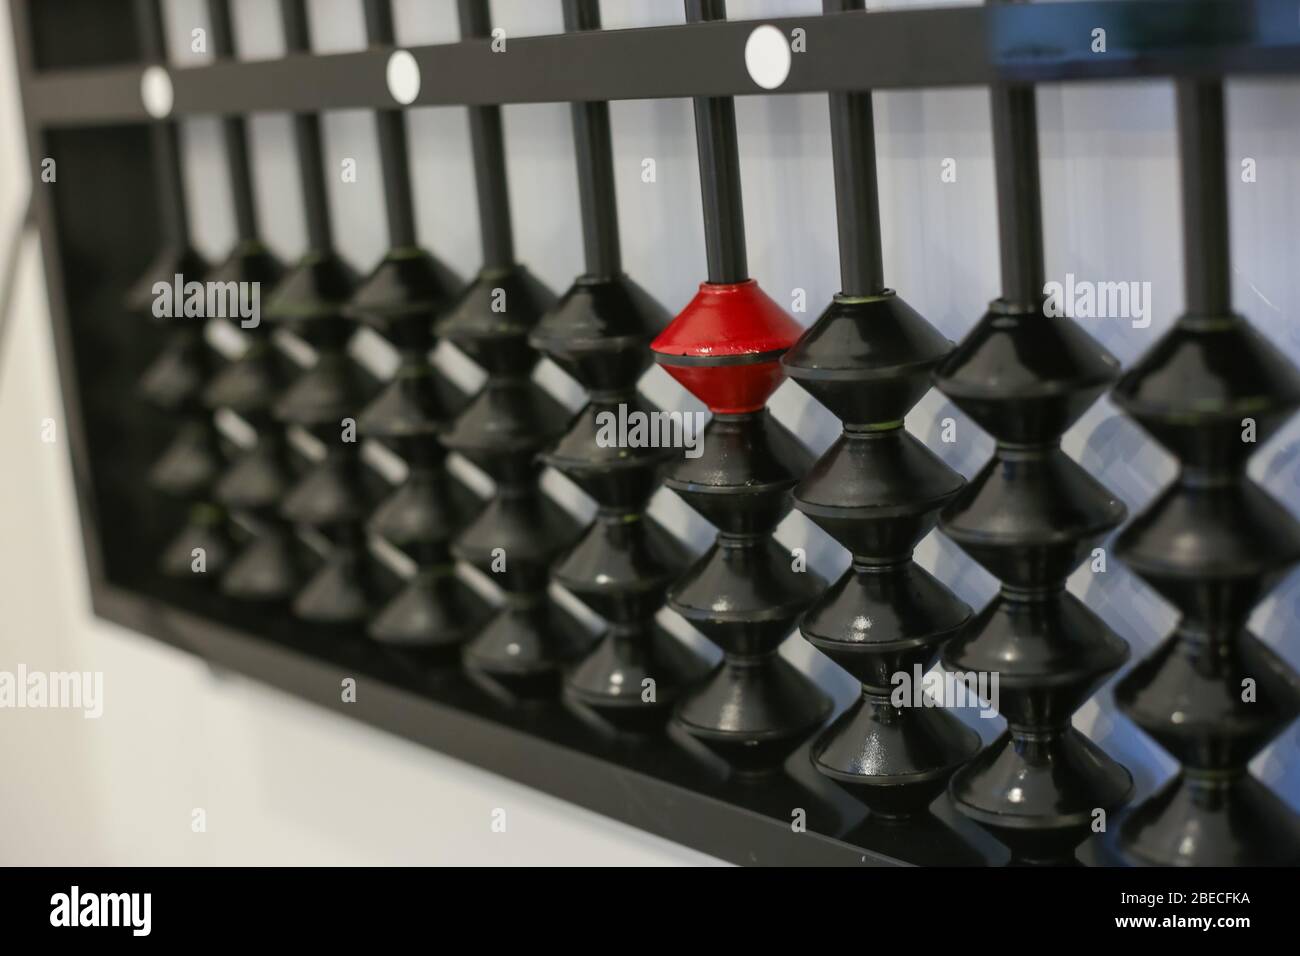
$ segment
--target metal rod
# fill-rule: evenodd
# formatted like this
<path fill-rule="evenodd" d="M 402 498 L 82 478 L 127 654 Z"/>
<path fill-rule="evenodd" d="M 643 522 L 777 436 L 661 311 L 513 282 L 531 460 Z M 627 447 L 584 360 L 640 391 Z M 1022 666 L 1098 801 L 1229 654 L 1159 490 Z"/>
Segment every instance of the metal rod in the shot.
<path fill-rule="evenodd" d="M 1044 262 L 1035 92 L 1032 86 L 995 85 L 990 89 L 999 227 L 1003 299 L 1015 307 L 1036 309 L 1042 298 L 1045 272 Z"/>
<path fill-rule="evenodd" d="M 222 124 L 229 170 L 237 233 L 241 240 L 254 238 L 259 232 L 252 183 L 252 168 L 249 155 L 246 118 L 238 115 L 223 116 Z M 236 58 L 229 0 L 209 0 L 209 13 L 214 55 L 219 59 L 232 61 Z"/>
<path fill-rule="evenodd" d="M 181 148 L 178 123 L 169 120 L 155 123 L 150 126 L 151 149 L 155 174 L 157 180 L 162 229 L 165 242 L 173 248 L 181 248 L 189 245 L 189 226 L 181 162 Z M 165 66 L 167 62 L 165 33 L 160 0 L 135 0 L 135 14 L 142 55 L 146 62 Z"/>
<path fill-rule="evenodd" d="M 391 4 L 391 0 L 363 0 L 363 13 L 367 38 L 370 46 L 392 46 L 395 42 L 395 30 Z"/>
<path fill-rule="evenodd" d="M 135 0 L 135 14 L 140 45 L 140 50 L 143 60 L 150 63 L 167 63 L 165 31 L 160 0 Z"/>
<path fill-rule="evenodd" d="M 995 84 L 989 87 L 993 137 L 1003 300 L 1015 308 L 1034 311 L 1042 301 L 1045 276 L 1035 90 L 1034 86 Z M 1017 4 L 1023 0 L 987 0 L 988 6 Z"/>
<path fill-rule="evenodd" d="M 377 138 L 382 170 L 390 245 L 395 248 L 416 246 L 413 194 L 409 166 L 408 140 L 404 114 L 399 110 L 381 110 L 376 113 Z M 364 13 L 368 43 L 372 47 L 391 47 L 395 45 L 395 34 L 390 0 L 364 0 Z"/>
<path fill-rule="evenodd" d="M 1177 82 L 1176 90 L 1182 197 L 1186 310 L 1192 316 L 1224 316 L 1232 312 L 1232 299 L 1228 212 L 1225 119 L 1222 84 L 1220 80 L 1183 79 Z"/>
<path fill-rule="evenodd" d="M 833 164 L 834 168 L 842 294 L 852 296 L 873 295 L 885 290 L 872 100 L 871 91 L 829 94 Z M 828 14 L 865 10 L 865 0 L 824 0 L 824 12 Z"/>
<path fill-rule="evenodd" d="M 748 279 L 742 195 L 733 99 L 729 97 L 695 97 L 693 101 L 700 173 L 709 282 L 721 284 L 737 283 Z M 726 19 L 725 0 L 685 0 L 686 19 L 692 23 Z"/>
<path fill-rule="evenodd" d="M 293 118 L 295 143 L 299 162 L 309 247 L 318 251 L 329 250 L 332 246 L 330 219 L 324 169 L 323 142 L 318 115 L 314 113 L 297 113 Z M 311 49 L 305 0 L 282 0 L 282 12 L 286 49 L 290 53 L 309 53 Z"/>
<path fill-rule="evenodd" d="M 571 109 L 578 177 L 586 272 L 593 276 L 609 277 L 621 273 L 621 258 L 608 102 L 596 101 L 571 104 Z M 600 30 L 599 0 L 563 0 L 564 28 L 569 32 Z"/>
<path fill-rule="evenodd" d="M 468 109 L 472 148 L 476 169 L 476 185 L 479 209 L 484 266 L 503 268 L 515 264 L 500 106 L 475 106 Z M 462 37 L 466 39 L 490 37 L 491 27 L 487 0 L 458 0 L 458 11 Z"/>

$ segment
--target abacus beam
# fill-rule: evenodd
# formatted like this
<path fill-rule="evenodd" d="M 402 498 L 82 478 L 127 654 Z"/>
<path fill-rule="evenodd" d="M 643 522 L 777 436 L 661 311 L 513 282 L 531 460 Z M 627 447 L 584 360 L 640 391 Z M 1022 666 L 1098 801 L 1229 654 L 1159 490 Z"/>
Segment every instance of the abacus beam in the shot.
<path fill-rule="evenodd" d="M 491 268 L 504 268 L 515 264 L 500 108 L 495 106 L 472 106 L 468 109 L 473 157 L 476 169 L 476 180 L 484 266 Z M 458 0 L 458 11 L 463 39 L 486 38 L 492 33 L 487 0 Z"/>
<path fill-rule="evenodd" d="M 1300 27 L 1290 15 L 1292 0 L 1185 0 L 1174 18 L 1169 0 L 1063 0 L 1051 3 L 985 8 L 977 4 L 766 20 L 782 32 L 803 29 L 813 57 L 797 56 L 778 94 L 988 85 L 994 83 L 1093 82 L 1117 78 L 1293 74 L 1300 70 Z M 529 103 L 756 95 L 770 95 L 755 85 L 738 58 L 724 54 L 742 49 L 754 22 L 691 24 L 511 39 L 509 56 L 495 56 L 479 41 L 409 47 L 423 77 L 415 106 Z M 359 51 L 203 65 L 173 71 L 174 115 L 314 111 L 325 101 L 338 110 L 391 108 L 382 51 Z M 140 95 L 141 63 L 25 71 L 22 86 L 26 115 L 36 127 L 75 127 L 147 122 L 148 116 Z M 1091 30 L 1106 29 L 1109 47 L 1104 57 L 1090 52 Z M 1036 38 L 1032 50 L 1024 47 L 1025 36 Z M 33 0 L 11 0 L 17 10 Z"/>
<path fill-rule="evenodd" d="M 416 244 L 413 200 L 409 166 L 405 120 L 401 110 L 381 110 L 376 113 L 377 138 L 382 170 L 390 246 L 397 248 L 410 247 Z M 390 0 L 365 0 L 364 9 L 367 39 L 370 47 L 392 47 L 396 43 Z"/>
<path fill-rule="evenodd" d="M 1186 310 L 1189 315 L 1226 315 L 1232 311 L 1227 191 L 1226 148 L 1222 81 L 1183 79 L 1176 84 L 1178 138 L 1182 175 L 1181 183 L 1184 230 L 1184 278 L 1186 294 Z"/>
<path fill-rule="evenodd" d="M 585 267 L 589 275 L 601 277 L 615 276 L 621 272 L 621 257 L 614 181 L 609 109 L 606 101 L 571 103 L 576 158 L 578 169 Z M 563 9 L 565 29 L 570 32 L 599 30 L 601 25 L 597 0 L 565 0 Z"/>
<path fill-rule="evenodd" d="M 243 116 L 230 115 L 223 118 L 222 124 L 231 184 L 237 234 L 240 239 L 251 239 L 259 233 L 252 187 L 252 177 L 247 138 L 247 122 Z M 220 60 L 235 60 L 233 32 L 229 0 L 209 0 L 209 17 L 212 34 L 213 53 Z"/>
<path fill-rule="evenodd" d="M 294 136 L 299 163 L 309 248 L 323 251 L 332 248 L 332 236 L 325 180 L 322 137 L 317 113 L 296 113 L 293 118 Z M 282 16 L 287 53 L 310 53 L 311 49 L 305 0 L 282 0 Z"/>
<path fill-rule="evenodd" d="M 833 161 L 835 182 L 842 295 L 850 296 L 874 295 L 885 289 L 871 92 L 865 91 L 830 93 L 829 98 Z M 824 0 L 824 12 L 828 14 L 865 10 L 865 0 Z"/>
<path fill-rule="evenodd" d="M 702 195 L 709 282 L 717 284 L 731 284 L 745 281 L 748 277 L 742 195 L 733 99 L 729 97 L 694 97 L 693 102 Z M 726 20 L 725 0 L 685 0 L 686 18 L 691 23 Z"/>

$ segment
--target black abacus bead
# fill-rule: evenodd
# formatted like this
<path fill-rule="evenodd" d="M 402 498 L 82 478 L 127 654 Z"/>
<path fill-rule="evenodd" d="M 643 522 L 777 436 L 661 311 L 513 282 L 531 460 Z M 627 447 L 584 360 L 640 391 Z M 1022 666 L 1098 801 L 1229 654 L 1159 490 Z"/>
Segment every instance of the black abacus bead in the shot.
<path fill-rule="evenodd" d="M 376 589 L 364 539 L 364 522 L 371 508 L 371 496 L 358 443 L 341 441 L 344 418 L 355 417 L 377 391 L 377 382 L 346 351 L 356 325 L 342 313 L 358 281 L 354 272 L 334 251 L 313 250 L 306 254 L 281 282 L 264 311 L 265 319 L 285 324 L 317 350 L 317 362 L 301 374 L 276 401 L 272 413 L 281 422 L 303 428 L 319 440 L 326 451 L 324 460 L 308 469 L 280 502 L 280 513 L 287 521 L 317 530 L 329 539 L 330 547 L 324 561 L 294 597 L 292 607 L 296 616 L 324 625 L 351 626 L 362 623 L 372 611 Z"/>
<path fill-rule="evenodd" d="M 246 600 L 273 602 L 288 600 L 301 586 L 307 569 L 303 549 L 279 514 L 279 503 L 297 478 L 283 425 L 275 421 L 271 410 L 294 372 L 290 362 L 271 342 L 271 325 L 260 321 L 248 331 L 249 345 L 244 354 L 221 370 L 206 387 L 203 397 L 208 408 L 230 410 L 253 428 L 256 444 L 234 460 L 218 477 L 213 489 L 216 501 L 246 522 L 251 537 L 232 558 L 220 581 L 223 593 Z M 284 267 L 263 243 L 252 239 L 239 242 L 228 257 L 207 276 L 210 282 L 239 284 L 242 289 L 256 282 L 261 294 L 269 294 L 284 276 Z"/>
<path fill-rule="evenodd" d="M 845 431 L 794 490 L 795 507 L 853 553 L 851 568 L 807 611 L 800 624 L 804 637 L 862 683 L 862 696 L 813 744 L 812 761 L 818 770 L 854 793 L 878 816 L 902 817 L 924 810 L 942 791 L 952 773 L 979 749 L 979 737 L 944 710 L 892 704 L 893 675 L 927 669 L 942 647 L 970 618 L 970 609 L 911 559 L 914 547 L 933 527 L 939 510 L 962 488 L 964 481 L 903 428 L 903 417 L 930 387 L 930 372 L 952 345 L 894 293 L 837 298 L 782 360 L 788 374 L 842 420 Z"/>
<path fill-rule="evenodd" d="M 717 540 L 668 591 L 669 605 L 723 651 L 723 660 L 710 675 L 684 693 L 674 712 L 680 728 L 742 773 L 774 771 L 829 714 L 831 701 L 819 688 L 777 653 L 796 621 L 821 593 L 826 584 L 811 570 L 795 571 L 791 554 L 769 536 L 790 509 L 790 491 L 812 462 L 810 453 L 765 408 L 752 413 L 716 414 L 703 432 L 700 457 L 674 463 L 664 483 L 718 528 Z"/>
<path fill-rule="evenodd" d="M 563 431 L 569 412 L 530 378 L 539 355 L 528 345 L 528 334 L 555 302 L 555 296 L 521 266 L 483 269 L 434 329 L 459 347 L 487 371 L 487 381 L 442 437 L 444 445 L 466 457 L 493 477 L 497 488 L 486 506 L 452 542 L 452 554 L 490 576 L 505 592 L 505 603 L 462 648 L 465 666 L 511 693 L 526 696 L 553 691 L 559 684 L 562 667 L 580 652 L 585 634 L 547 596 L 550 563 L 577 537 L 578 522 L 540 491 L 537 455 Z"/>
<path fill-rule="evenodd" d="M 184 526 L 164 548 L 158 560 L 158 569 L 168 577 L 214 579 L 223 572 L 236 548 L 225 509 L 211 499 L 212 486 L 226 463 L 225 451 L 210 413 L 203 403 L 203 391 L 218 362 L 205 339 L 204 316 L 164 318 L 170 329 L 162 351 L 142 375 L 139 391 L 144 399 L 177 420 L 176 435 L 149 469 L 147 481 L 154 490 L 189 503 Z M 189 246 L 168 246 L 160 253 L 127 293 L 126 304 L 131 311 L 153 316 L 157 282 L 173 285 L 178 274 L 184 283 L 196 280 L 210 272 L 210 265 Z M 195 549 L 203 549 L 205 573 L 196 576 L 194 567 Z"/>
<path fill-rule="evenodd" d="M 453 662 L 459 648 L 487 618 L 488 604 L 456 575 L 449 542 L 481 508 L 480 500 L 444 468 L 444 451 L 435 444 L 436 438 L 395 438 L 396 449 L 408 464 L 408 479 L 381 503 L 369 518 L 368 529 L 400 550 L 415 563 L 415 575 L 383 606 L 369 624 L 368 633 L 376 641 L 433 663 Z M 364 418 L 361 425 L 373 435 L 384 433 Z"/>
<path fill-rule="evenodd" d="M 1125 507 L 1060 449 L 1060 437 L 1118 376 L 1118 363 L 1069 319 L 1010 307 L 1000 299 L 936 371 L 936 385 L 998 441 L 994 456 L 942 512 L 940 529 L 1002 582 L 1000 593 L 943 649 L 943 664 L 951 671 L 997 673 L 1007 730 L 952 777 L 949 789 L 958 809 L 990 830 L 1012 850 L 1014 862 L 1072 864 L 1074 849 L 1088 836 L 1096 809 L 1111 813 L 1127 799 L 1133 785 L 1129 773 L 1070 725 L 1071 715 L 1128 656 L 1127 644 L 1064 587 L 1065 579 L 1125 516 Z"/>
<path fill-rule="evenodd" d="M 445 452 L 438 437 L 466 401 L 466 396 L 428 360 L 433 344 L 432 317 L 452 303 L 462 284 L 452 271 L 423 250 L 412 248 L 392 250 L 355 293 L 347 312 L 389 339 L 399 352 L 399 365 L 392 381 L 363 411 L 357 422 L 361 434 L 390 442 L 408 466 L 408 478 L 371 514 L 367 527 L 415 561 L 416 573 L 370 620 L 367 631 L 374 640 L 428 663 L 454 662 L 457 650 L 486 617 L 486 603 L 456 575 L 448 544 L 479 508 L 479 500 L 445 469 Z"/>
<path fill-rule="evenodd" d="M 1243 421 L 1253 419 L 1259 444 L 1267 440 L 1300 405 L 1300 376 L 1288 360 L 1240 317 L 1229 315 L 1184 318 L 1124 375 L 1113 393 L 1117 404 L 1181 461 L 1177 479 L 1119 535 L 1115 553 L 1182 613 L 1176 629 L 1152 655 L 1139 663 L 1116 687 L 1116 699 L 1123 712 L 1180 762 L 1179 772 L 1158 793 L 1132 811 L 1121 828 L 1121 845 L 1132 861 L 1152 865 L 1244 866 L 1300 864 L 1300 818 L 1246 770 L 1249 760 L 1300 713 L 1300 685 L 1288 665 L 1245 628 L 1252 609 L 1300 558 L 1300 526 L 1287 510 L 1244 474 L 1253 445 L 1242 440 Z M 1243 700 L 1246 679 L 1254 681 L 1255 699 Z"/>
<path fill-rule="evenodd" d="M 570 697 L 622 730 L 642 730 L 662 722 L 684 684 L 699 674 L 700 664 L 692 654 L 654 621 L 668 587 L 689 563 L 689 553 L 644 512 L 665 461 L 681 451 L 648 445 L 625 447 L 602 438 L 602 430 L 631 414 L 651 415 L 656 410 L 637 396 L 637 381 L 650 363 L 649 343 L 669 321 L 668 312 L 625 275 L 610 278 L 581 276 L 539 324 L 529 339 L 588 389 L 591 399 L 541 461 L 566 475 L 598 503 L 598 516 L 576 545 L 553 566 L 552 579 L 585 602 L 609 624 L 604 634 L 566 673 L 565 690 Z M 646 680 L 653 681 L 654 693 L 646 699 Z"/>
<path fill-rule="evenodd" d="M 164 318 L 159 320 L 172 328 L 163 349 L 140 378 L 139 395 L 161 410 L 178 414 L 196 411 L 200 406 L 199 398 L 208 371 L 209 361 L 202 332 L 202 318 L 182 319 Z M 156 298 L 155 285 L 160 281 L 172 286 L 175 276 L 194 277 L 206 275 L 212 267 L 193 249 L 187 247 L 180 249 L 165 249 L 136 281 L 126 295 L 126 306 L 130 312 L 152 317 Z"/>

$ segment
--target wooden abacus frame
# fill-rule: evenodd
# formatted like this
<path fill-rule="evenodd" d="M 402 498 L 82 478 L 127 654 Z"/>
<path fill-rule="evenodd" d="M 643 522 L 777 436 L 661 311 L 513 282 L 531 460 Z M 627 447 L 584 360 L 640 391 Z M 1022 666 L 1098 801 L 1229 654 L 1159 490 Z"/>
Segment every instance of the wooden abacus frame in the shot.
<path fill-rule="evenodd" d="M 862 807 L 812 772 L 804 748 L 788 764 L 793 776 L 759 790 L 717 778 L 665 737 L 632 747 L 602 734 L 556 702 L 522 709 L 501 704 L 458 673 L 436 678 L 400 666 L 366 641 L 323 643 L 289 615 L 270 616 L 162 581 L 146 568 L 161 531 L 148 497 L 132 479 L 159 449 L 135 412 L 113 406 L 140 371 L 140 339 L 158 334 L 123 312 L 122 294 L 157 248 L 157 211 L 134 27 L 125 4 L 93 0 L 10 0 L 39 228 L 94 611 L 102 617 L 319 704 L 658 835 L 737 863 L 883 865 L 946 861 L 940 846 L 922 840 L 860 844 L 839 838 L 862 818 Z M 1080 2 L 803 16 L 770 21 L 787 35 L 800 28 L 813 55 L 797 55 L 780 93 L 1300 72 L 1300 20 L 1294 0 L 1086 0 Z M 509 56 L 496 56 L 484 40 L 411 48 L 423 80 L 413 107 L 763 94 L 746 72 L 743 50 L 756 22 L 729 22 L 511 39 Z M 384 79 L 389 50 L 371 50 L 173 69 L 173 117 L 394 107 Z M 992 863 L 1001 859 L 997 844 L 942 805 L 936 811 Z M 340 675 L 356 676 L 360 686 L 355 703 L 340 703 Z M 49 156 L 59 164 L 56 184 L 41 181 L 42 161 Z M 808 807 L 808 832 L 794 832 L 790 811 Z M 1092 52 L 1096 29 L 1106 30 L 1106 53 Z"/>

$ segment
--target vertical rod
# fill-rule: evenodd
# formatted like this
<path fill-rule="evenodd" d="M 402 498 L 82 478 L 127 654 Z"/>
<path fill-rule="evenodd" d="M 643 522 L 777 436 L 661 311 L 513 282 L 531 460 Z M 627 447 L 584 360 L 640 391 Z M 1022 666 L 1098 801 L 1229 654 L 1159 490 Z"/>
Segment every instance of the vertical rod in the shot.
<path fill-rule="evenodd" d="M 1221 80 L 1184 79 L 1177 81 L 1176 88 L 1184 237 L 1184 274 L 1187 314 L 1194 316 L 1226 316 L 1232 311 L 1227 186 L 1225 115 Z"/>
<path fill-rule="evenodd" d="M 158 184 L 162 229 L 165 243 L 175 249 L 189 246 L 189 226 L 181 166 L 181 149 L 178 123 L 169 120 L 152 123 L 150 130 L 153 165 Z M 135 0 L 135 15 L 143 60 L 151 64 L 165 65 L 167 61 L 164 23 L 159 0 Z"/>
<path fill-rule="evenodd" d="M 1042 298 L 1045 275 L 1043 244 L 1035 91 L 1032 86 L 994 85 L 990 90 L 997 194 L 1003 299 L 1014 307 L 1029 310 L 1037 309 Z"/>
<path fill-rule="evenodd" d="M 993 137 L 1003 300 L 1015 308 L 1034 311 L 1042 300 L 1045 275 L 1035 87 L 1020 85 L 993 85 L 989 90 Z M 1024 0 L 985 0 L 989 5 L 1018 3 Z"/>
<path fill-rule="evenodd" d="M 252 184 L 252 174 L 247 137 L 247 122 L 243 116 L 224 116 L 222 123 L 230 177 L 237 233 L 240 240 L 252 239 L 259 233 Z M 213 42 L 213 52 L 218 59 L 230 60 L 235 58 L 233 31 L 229 0 L 209 0 L 209 16 Z"/>
<path fill-rule="evenodd" d="M 309 247 L 317 252 L 332 249 L 331 229 L 324 169 L 323 144 L 318 114 L 310 113 L 297 113 L 293 118 L 295 143 L 299 162 Z M 286 49 L 289 54 L 309 53 L 311 49 L 305 0 L 282 0 L 282 12 Z"/>
<path fill-rule="evenodd" d="M 482 239 L 484 266 L 504 268 L 515 264 L 500 106 L 474 106 L 468 108 L 472 148 L 476 167 L 476 182 Z M 491 27 L 487 0 L 458 0 L 458 10 L 461 32 L 464 39 L 490 37 Z"/>
<path fill-rule="evenodd" d="M 376 113 L 377 138 L 382 170 L 390 245 L 395 248 L 411 247 L 416 245 L 414 210 L 405 119 L 401 110 L 381 110 Z M 372 47 L 391 47 L 395 45 L 395 34 L 390 0 L 364 0 L 364 12 L 368 44 Z"/>
<path fill-rule="evenodd" d="M 829 93 L 833 164 L 835 183 L 842 294 L 852 296 L 876 295 L 885 289 L 872 100 L 871 91 Z M 824 0 L 823 10 L 827 14 L 865 10 L 865 0 Z"/>
<path fill-rule="evenodd" d="M 742 196 L 733 98 L 729 97 L 697 97 L 693 99 L 704 218 L 709 282 L 720 284 L 736 283 L 748 279 Z M 725 0 L 684 0 L 688 23 L 726 19 Z"/>
<path fill-rule="evenodd" d="M 586 272 L 591 276 L 608 277 L 621 273 L 621 259 L 608 102 L 571 103 L 571 109 L 578 177 Z M 564 28 L 569 32 L 600 30 L 599 0 L 563 0 Z"/>

